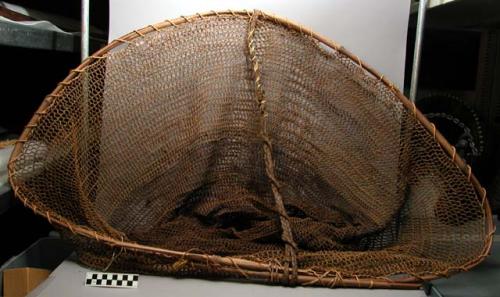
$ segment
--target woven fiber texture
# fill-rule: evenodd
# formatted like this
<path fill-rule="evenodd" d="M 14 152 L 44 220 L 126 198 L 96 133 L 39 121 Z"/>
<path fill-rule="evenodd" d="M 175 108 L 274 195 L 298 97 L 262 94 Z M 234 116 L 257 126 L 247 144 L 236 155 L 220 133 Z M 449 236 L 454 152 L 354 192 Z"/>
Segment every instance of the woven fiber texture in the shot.
<path fill-rule="evenodd" d="M 227 11 L 184 17 L 141 29 L 121 37 L 83 62 L 46 98 L 17 143 L 9 165 L 11 183 L 20 200 L 60 228 L 66 238 L 74 242 L 82 264 L 105 270 L 184 276 L 242 278 L 292 285 L 416 288 L 423 281 L 469 269 L 487 256 L 494 231 L 486 195 L 471 171 L 442 136 L 392 84 L 344 48 L 292 22 L 260 12 L 239 12 Z"/>

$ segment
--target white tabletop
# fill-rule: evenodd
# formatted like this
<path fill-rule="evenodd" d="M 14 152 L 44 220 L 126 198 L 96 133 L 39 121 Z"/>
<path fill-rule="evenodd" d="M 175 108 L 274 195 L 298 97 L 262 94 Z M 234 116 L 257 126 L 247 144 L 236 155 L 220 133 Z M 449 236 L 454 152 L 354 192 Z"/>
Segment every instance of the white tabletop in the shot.
<path fill-rule="evenodd" d="M 170 277 L 163 277 L 140 275 L 138 289 L 110 288 L 90 287 L 84 286 L 85 276 L 90 270 L 67 259 L 53 272 L 46 281 L 28 295 L 30 297 L 50 297 L 57 296 L 74 297 L 81 296 L 112 297 L 116 296 L 125 297 L 139 296 L 143 297 L 156 296 L 183 296 L 196 297 L 200 296 L 235 297 L 247 297 L 256 296 L 260 297 L 271 296 L 278 297 L 282 296 L 291 297 L 307 296 L 316 297 L 369 297 L 426 297 L 425 293 L 421 290 L 397 290 L 375 289 L 345 289 L 341 288 L 333 289 L 326 288 L 300 287 L 295 288 L 258 284 L 203 280 L 199 279 L 178 279 Z"/>

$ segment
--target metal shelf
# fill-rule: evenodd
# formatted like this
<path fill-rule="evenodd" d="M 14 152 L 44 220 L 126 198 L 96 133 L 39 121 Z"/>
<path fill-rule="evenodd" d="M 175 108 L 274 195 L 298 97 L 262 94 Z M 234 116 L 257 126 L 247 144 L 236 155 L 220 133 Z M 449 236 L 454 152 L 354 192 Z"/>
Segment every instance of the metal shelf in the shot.
<path fill-rule="evenodd" d="M 80 52 L 80 33 L 70 33 L 47 30 L 4 21 L 0 21 L 0 45 L 37 49 L 52 50 L 66 52 Z M 106 40 L 95 38 L 90 38 L 91 48 L 97 48 L 107 43 Z"/>
<path fill-rule="evenodd" d="M 429 9 L 454 2 L 458 2 L 460 0 L 428 0 L 428 4 L 427 8 Z M 417 13 L 418 9 L 418 5 L 419 5 L 418 1 L 414 0 L 412 0 L 410 11 L 413 15 L 413 13 Z"/>
<path fill-rule="evenodd" d="M 478 29 L 496 27 L 500 26 L 500 1 L 496 0 L 428 0 L 426 23 L 426 28 L 446 28 L 469 29 Z M 410 24 L 415 24 L 418 7 L 418 2 L 414 0 L 411 5 L 411 9 Z"/>

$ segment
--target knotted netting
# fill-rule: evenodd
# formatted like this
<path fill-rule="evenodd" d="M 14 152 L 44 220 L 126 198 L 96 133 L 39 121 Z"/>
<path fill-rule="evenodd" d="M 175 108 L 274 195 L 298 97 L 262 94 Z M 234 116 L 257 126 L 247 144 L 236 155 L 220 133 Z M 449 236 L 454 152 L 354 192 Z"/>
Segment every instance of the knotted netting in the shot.
<path fill-rule="evenodd" d="M 98 269 L 184 276 L 243 278 L 288 284 L 342 286 L 415 288 L 423 281 L 469 269 L 481 261 L 489 251 L 494 230 L 486 195 L 471 171 L 444 138 L 392 84 L 344 48 L 292 22 L 260 12 L 225 12 L 199 14 L 149 26 L 119 38 L 83 62 L 46 98 L 17 143 L 9 165 L 11 183 L 19 199 L 60 228 L 66 238 L 74 242 L 81 263 Z"/>

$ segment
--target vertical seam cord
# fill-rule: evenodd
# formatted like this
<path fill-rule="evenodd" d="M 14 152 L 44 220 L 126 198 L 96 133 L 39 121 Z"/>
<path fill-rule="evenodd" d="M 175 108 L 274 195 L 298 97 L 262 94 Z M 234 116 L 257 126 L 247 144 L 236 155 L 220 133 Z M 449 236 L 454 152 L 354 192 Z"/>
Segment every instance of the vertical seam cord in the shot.
<path fill-rule="evenodd" d="M 297 246 L 294 240 L 288 216 L 285 209 L 282 196 L 279 190 L 279 183 L 275 175 L 274 164 L 272 153 L 272 145 L 268 133 L 266 120 L 267 116 L 265 95 L 262 87 L 260 67 L 256 54 L 256 49 L 254 37 L 256 28 L 257 20 L 262 12 L 255 10 L 251 16 L 249 22 L 248 37 L 247 35 L 249 57 L 251 61 L 252 70 L 255 87 L 255 96 L 259 107 L 260 117 L 260 131 L 263 144 L 263 148 L 266 174 L 269 180 L 279 216 L 282 229 L 282 233 L 281 237 L 285 245 L 285 250 L 284 281 L 290 285 L 295 285 L 297 281 L 297 261 L 296 254 Z M 289 271 L 290 264 L 291 264 L 292 274 L 290 278 Z"/>

